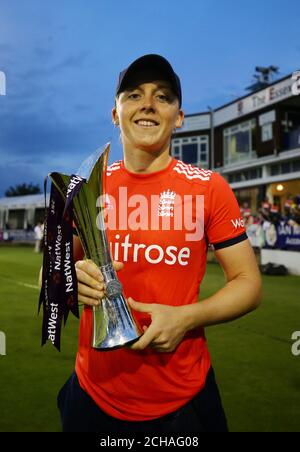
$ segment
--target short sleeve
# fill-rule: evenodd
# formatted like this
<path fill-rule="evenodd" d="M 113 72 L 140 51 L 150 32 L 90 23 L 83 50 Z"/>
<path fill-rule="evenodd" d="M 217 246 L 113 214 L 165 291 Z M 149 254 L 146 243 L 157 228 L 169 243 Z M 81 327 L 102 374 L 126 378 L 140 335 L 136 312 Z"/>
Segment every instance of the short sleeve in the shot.
<path fill-rule="evenodd" d="M 233 245 L 247 239 L 247 235 L 245 230 L 243 218 L 241 216 L 239 205 L 233 192 L 226 180 L 219 173 L 213 173 L 208 191 L 208 197 L 206 205 L 207 222 L 206 223 L 206 235 L 210 244 L 212 244 L 216 250 Z"/>

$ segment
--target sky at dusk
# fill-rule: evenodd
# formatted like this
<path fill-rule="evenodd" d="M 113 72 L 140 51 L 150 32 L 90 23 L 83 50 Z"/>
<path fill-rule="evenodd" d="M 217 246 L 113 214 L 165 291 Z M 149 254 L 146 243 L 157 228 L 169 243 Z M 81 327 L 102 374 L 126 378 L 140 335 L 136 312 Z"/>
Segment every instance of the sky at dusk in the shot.
<path fill-rule="evenodd" d="M 112 143 L 111 162 L 122 157 L 118 130 L 112 125 L 111 116 L 118 73 L 139 56 L 148 53 L 159 53 L 167 58 L 181 78 L 183 94 L 183 109 L 186 114 L 206 111 L 208 106 L 215 108 L 247 93 L 244 89 L 252 83 L 255 66 L 277 65 L 280 69 L 280 78 L 300 68 L 300 0 L 259 0 L 245 1 L 187 0 L 183 2 L 172 0 L 154 0 L 150 2 L 110 0 L 53 0 L 49 1 L 29 0 L 0 0 L 0 70 L 6 75 L 6 95 L 0 95 L 0 198 L 9 186 L 24 182 L 42 185 L 43 178 L 51 171 L 75 172 L 84 158 L 108 141 Z"/>

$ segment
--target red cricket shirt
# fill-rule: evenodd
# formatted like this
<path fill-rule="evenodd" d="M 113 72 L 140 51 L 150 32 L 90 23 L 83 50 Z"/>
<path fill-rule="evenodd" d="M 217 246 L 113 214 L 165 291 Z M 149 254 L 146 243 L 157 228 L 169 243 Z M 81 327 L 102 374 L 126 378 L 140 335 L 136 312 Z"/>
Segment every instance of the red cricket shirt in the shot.
<path fill-rule="evenodd" d="M 216 249 L 232 245 L 247 239 L 237 200 L 227 182 L 217 173 L 197 168 L 173 159 L 166 169 L 148 174 L 135 174 L 125 169 L 122 160 L 107 167 L 107 204 L 106 215 L 108 235 L 113 259 L 124 262 L 124 268 L 117 274 L 123 286 L 125 296 L 144 303 L 156 303 L 177 306 L 198 302 L 200 284 L 205 274 L 207 245 L 212 243 Z M 203 328 L 198 328 L 188 333 L 173 353 L 159 353 L 150 348 L 139 352 L 124 348 L 111 351 L 96 351 L 91 347 L 92 333 L 92 309 L 85 306 L 80 325 L 79 348 L 76 361 L 76 371 L 81 386 L 93 399 L 103 411 L 116 418 L 132 421 L 143 421 L 158 418 L 176 410 L 185 404 L 203 388 L 210 365 L 210 357 Z M 151 320 L 148 314 L 133 312 L 140 325 L 149 325 Z"/>

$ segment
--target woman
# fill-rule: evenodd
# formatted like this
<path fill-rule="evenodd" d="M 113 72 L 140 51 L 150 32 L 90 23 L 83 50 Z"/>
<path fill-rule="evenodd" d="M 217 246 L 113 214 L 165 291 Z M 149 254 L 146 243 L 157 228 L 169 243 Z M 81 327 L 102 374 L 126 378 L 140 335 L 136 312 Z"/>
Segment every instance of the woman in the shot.
<path fill-rule="evenodd" d="M 184 115 L 181 109 L 181 83 L 168 61 L 158 55 L 145 55 L 135 61 L 120 74 L 112 116 L 114 124 L 119 125 L 123 149 L 123 160 L 108 167 L 107 188 L 109 199 L 114 200 L 116 212 L 126 212 L 126 219 L 119 218 L 114 228 L 107 227 L 115 266 L 129 304 L 144 333 L 132 346 L 108 352 L 97 351 L 91 348 L 92 314 L 91 306 L 99 304 L 104 295 L 102 275 L 94 263 L 84 259 L 78 238 L 74 238 L 79 299 L 85 306 L 81 321 L 79 344 L 75 372 L 60 392 L 58 399 L 64 431 L 133 432 L 186 432 L 227 431 L 227 425 L 211 364 L 204 333 L 204 327 L 233 320 L 257 308 L 260 299 L 261 281 L 255 258 L 244 229 L 237 202 L 229 186 L 219 174 L 187 165 L 170 157 L 171 137 L 174 129 L 181 127 Z M 226 275 L 226 285 L 214 295 L 198 304 L 199 286 L 205 273 L 207 247 L 210 242 L 214 247 L 216 256 Z"/>

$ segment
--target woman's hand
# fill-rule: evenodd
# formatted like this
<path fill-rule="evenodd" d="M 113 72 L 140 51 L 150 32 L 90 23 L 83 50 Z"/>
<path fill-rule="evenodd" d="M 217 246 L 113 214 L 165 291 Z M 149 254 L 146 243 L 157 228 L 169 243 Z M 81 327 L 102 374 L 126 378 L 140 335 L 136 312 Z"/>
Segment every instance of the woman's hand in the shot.
<path fill-rule="evenodd" d="M 151 323 L 148 328 L 144 327 L 144 333 L 138 341 L 129 347 L 133 350 L 141 351 L 142 350 L 149 346 L 159 352 L 170 352 L 174 351 L 183 338 L 187 330 L 183 315 L 185 306 L 173 306 L 158 304 L 152 304 L 137 302 L 130 298 L 129 297 L 128 303 L 131 308 L 136 311 L 148 313 L 151 315 Z"/>
<path fill-rule="evenodd" d="M 88 259 L 89 260 L 80 260 L 75 263 L 78 285 L 78 300 L 86 305 L 91 306 L 96 306 L 100 304 L 102 299 L 105 295 L 105 290 L 103 277 L 101 271 L 93 261 Z M 113 261 L 113 267 L 115 271 L 121 270 L 124 266 L 122 262 Z"/>

